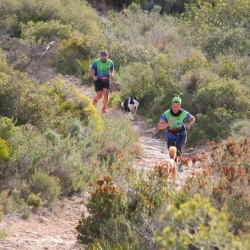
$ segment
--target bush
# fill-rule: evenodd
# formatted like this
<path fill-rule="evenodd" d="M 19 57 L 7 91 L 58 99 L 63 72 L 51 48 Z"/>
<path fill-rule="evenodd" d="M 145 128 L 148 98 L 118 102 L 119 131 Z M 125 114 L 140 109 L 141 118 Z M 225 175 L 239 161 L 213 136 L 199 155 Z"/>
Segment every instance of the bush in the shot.
<path fill-rule="evenodd" d="M 197 90 L 190 107 L 190 112 L 197 116 L 197 123 L 191 133 L 193 142 L 198 142 L 198 138 L 193 131 L 203 134 L 201 138 L 200 143 L 202 140 L 209 141 L 211 140 L 226 139 L 231 133 L 229 124 L 230 126 L 234 120 L 241 119 L 248 117 L 250 104 L 247 95 L 247 89 L 234 80 L 227 80 L 227 81 L 219 79 L 215 80 L 209 83 L 205 86 L 202 86 Z M 204 136 L 207 138 L 205 140 Z"/>
<path fill-rule="evenodd" d="M 249 11 L 249 5 L 247 0 L 233 1 L 229 0 L 224 2 L 217 2 L 216 4 L 212 4 L 204 2 L 203 4 L 195 5 L 186 5 L 186 10 L 183 16 L 189 26 L 187 30 L 191 31 L 191 36 L 195 35 L 196 39 L 193 40 L 195 45 L 201 47 L 208 57 L 213 58 L 217 55 L 221 54 L 228 55 L 226 54 L 249 55 L 249 34 L 245 31 L 249 29 L 249 17 L 247 14 Z"/>
<path fill-rule="evenodd" d="M 88 210 L 89 210 L 90 216 L 87 217 L 83 216 L 76 228 L 78 232 L 78 240 L 83 244 L 87 244 L 92 242 L 96 238 L 101 238 L 101 232 L 100 230 L 103 223 L 108 220 L 112 217 L 117 218 L 119 215 L 123 214 L 126 208 L 125 204 L 123 201 L 123 194 L 120 189 L 115 186 L 110 176 L 105 176 L 96 181 L 96 187 L 87 206 Z"/>
<path fill-rule="evenodd" d="M 250 138 L 249 125 L 249 121 L 247 120 L 238 120 L 240 121 L 236 121 L 231 125 L 232 131 L 232 137 L 236 140 L 243 140 L 245 138 Z"/>
<path fill-rule="evenodd" d="M 16 130 L 15 125 L 12 119 L 5 117 L 0 117 L 0 137 L 5 140 L 7 140 L 14 134 Z"/>
<path fill-rule="evenodd" d="M 118 82 L 120 82 L 122 87 L 121 94 L 122 98 L 124 99 L 132 95 L 132 96 L 136 96 L 136 97 L 139 101 L 141 105 L 143 105 L 143 101 L 147 102 L 149 97 L 150 96 L 155 95 L 154 93 L 156 89 L 155 90 L 155 85 L 153 82 L 154 78 L 152 77 L 154 76 L 152 68 L 151 68 L 149 63 L 144 64 L 146 63 L 136 62 L 138 63 L 133 63 L 124 68 L 121 69 L 121 73 L 122 72 L 119 76 L 119 78 Z M 140 74 L 137 73 L 140 72 Z"/>
<path fill-rule="evenodd" d="M 193 162 L 200 161 L 204 170 L 202 172 L 194 173 L 192 177 L 188 178 L 186 183 L 183 188 L 183 191 L 187 197 L 193 197 L 197 192 L 203 197 L 209 197 L 212 205 L 219 210 L 223 209 L 228 214 L 228 218 L 230 222 L 230 231 L 237 235 L 244 237 L 248 234 L 250 226 L 249 215 L 250 202 L 248 198 L 249 188 L 249 151 L 250 149 L 247 138 L 242 141 L 235 142 L 233 141 L 226 141 L 221 144 L 217 143 L 209 143 L 210 149 L 205 156 L 205 153 L 198 157 L 197 156 L 192 159 Z"/>
<path fill-rule="evenodd" d="M 11 190 L 10 195 L 8 199 L 8 203 L 7 212 L 12 213 L 16 212 L 21 213 L 25 211 L 26 210 L 27 212 L 27 206 L 24 199 L 21 196 L 21 190 L 16 189 L 18 188 L 13 188 L 13 190 Z"/>
<path fill-rule="evenodd" d="M 6 213 L 8 209 L 8 199 L 10 194 L 10 190 L 8 189 L 1 191 L 0 196 L 0 201 L 1 213 L 4 212 Z"/>
<path fill-rule="evenodd" d="M 59 0 L 55 0 L 55 1 L 44 4 L 44 0 L 19 0 L 21 1 L 16 1 L 16 6 L 19 6 L 13 10 L 11 11 L 16 14 L 18 18 L 18 22 L 22 22 L 26 23 L 29 21 L 35 21 L 33 22 L 42 21 L 46 21 L 58 18 L 58 14 L 60 11 L 61 5 L 61 1 Z"/>
<path fill-rule="evenodd" d="M 69 0 L 65 1 L 61 1 L 62 5 L 62 7 L 58 13 L 59 17 L 58 19 L 64 24 L 66 25 L 70 23 L 73 27 L 76 30 L 80 32 L 78 33 L 84 34 L 88 36 L 95 34 L 95 38 L 97 42 L 99 40 L 97 36 L 96 35 L 102 33 L 102 29 L 100 23 L 101 22 L 100 18 L 94 9 L 84 1 L 80 0 L 68 1 Z"/>
<path fill-rule="evenodd" d="M 206 142 L 214 140 L 214 141 L 218 141 L 222 139 L 226 139 L 227 137 L 231 135 L 230 126 L 227 125 L 232 122 L 234 115 L 233 117 L 233 113 L 231 110 L 227 110 L 224 108 L 211 109 L 213 108 L 209 109 L 208 109 L 206 114 L 198 114 L 196 118 L 197 118 L 197 122 L 193 128 L 189 132 L 189 142 L 193 145 L 204 145 Z"/>
<path fill-rule="evenodd" d="M 183 59 L 180 62 L 180 66 L 184 73 L 193 69 L 204 68 L 208 66 L 208 61 L 204 54 L 201 50 L 195 49 L 190 49 Z"/>
<path fill-rule="evenodd" d="M 92 36 L 77 34 L 72 34 L 68 40 L 64 40 L 59 44 L 60 48 L 57 53 L 58 60 L 54 62 L 54 66 L 58 69 L 59 72 L 63 74 L 76 75 L 82 75 L 87 73 L 87 71 L 83 66 L 85 61 L 88 62 L 88 68 L 92 62 L 90 62 L 90 59 L 97 55 L 104 46 L 101 36 L 98 38 Z"/>
<path fill-rule="evenodd" d="M 165 214 L 162 219 L 169 224 L 162 231 L 157 230 L 155 239 L 160 245 L 159 249 L 201 249 L 199 248 L 210 249 L 214 248 L 223 249 L 236 249 L 240 242 L 230 231 L 230 224 L 226 214 L 224 211 L 220 211 L 211 206 L 209 199 L 201 199 L 198 194 L 191 199 L 181 205 L 178 210 L 174 205 L 168 207 Z M 244 249 L 244 247 L 238 249 Z"/>
<path fill-rule="evenodd" d="M 8 160 L 10 155 L 10 148 L 8 146 L 6 141 L 0 138 L 0 162 L 4 160 Z"/>
<path fill-rule="evenodd" d="M 31 176 L 30 184 L 31 186 L 31 191 L 36 194 L 40 193 L 41 195 L 41 199 L 48 205 L 49 205 L 54 202 L 57 201 L 61 193 L 61 189 L 58 178 L 57 178 L 53 176 L 49 176 L 48 174 L 40 172 L 37 173 Z"/>
<path fill-rule="evenodd" d="M 134 4 L 127 9 L 124 12 L 115 14 L 114 16 L 113 11 L 109 17 L 109 22 L 104 23 L 107 30 L 104 36 L 106 41 L 113 41 L 119 43 L 119 41 L 126 41 L 130 44 L 137 45 L 145 45 L 150 47 L 152 46 L 158 49 L 163 53 L 171 53 L 176 50 L 183 54 L 185 46 L 184 43 L 186 41 L 184 37 L 182 37 L 179 31 L 179 23 L 176 18 L 174 18 L 171 16 L 161 15 L 155 11 L 151 12 L 149 15 L 143 12 L 141 8 L 138 5 Z M 125 42 L 121 44 L 125 44 Z"/>
<path fill-rule="evenodd" d="M 113 41 L 109 46 L 109 57 L 110 59 L 114 58 L 115 69 L 119 71 L 121 66 L 125 66 L 138 62 L 145 63 L 143 62 L 148 62 L 152 60 L 154 56 L 156 56 L 158 52 L 158 50 L 152 46 L 148 45 L 143 45 L 137 44 L 133 42 L 119 41 Z"/>
<path fill-rule="evenodd" d="M 18 125 L 28 123 L 41 127 L 46 125 L 44 124 L 48 124 L 52 117 L 56 114 L 56 110 L 57 106 L 54 99 L 47 95 L 43 86 L 36 85 L 29 80 L 22 74 L 13 71 L 10 76 L 5 73 L 0 73 L 2 77 L 0 81 L 1 90 L 0 97 L 1 98 L 0 105 L 1 103 L 0 114 L 2 115 L 16 120 Z"/>
<path fill-rule="evenodd" d="M 205 54 L 206 53 L 210 59 L 216 57 L 216 55 L 220 54 L 227 55 L 231 53 L 232 50 L 235 54 L 242 56 L 250 54 L 249 53 L 249 35 L 244 28 L 240 28 L 232 29 L 228 27 L 223 27 L 221 28 L 217 28 L 209 32 L 208 33 L 207 35 L 202 38 L 201 46 Z"/>
<path fill-rule="evenodd" d="M 31 21 L 26 24 L 21 24 L 21 37 L 24 39 L 42 43 L 46 42 L 48 43 L 54 40 L 58 40 L 67 39 L 69 38 L 72 31 L 72 26 L 69 24 L 65 25 L 60 23 L 60 21 L 54 20 L 50 20 L 52 21 L 42 22 L 44 21 L 36 22 L 36 23 Z"/>
<path fill-rule="evenodd" d="M 34 206 L 36 208 L 41 207 L 45 204 L 44 203 L 40 197 L 40 192 L 39 194 L 35 194 L 34 193 L 30 194 L 27 198 L 27 204 L 30 206 Z"/>
<path fill-rule="evenodd" d="M 76 229 L 78 232 L 78 239 L 82 244 L 86 244 L 94 246 L 96 241 L 101 240 L 100 244 L 109 245 L 117 245 L 121 242 L 137 249 L 145 249 L 154 245 L 152 241 L 153 229 L 158 222 L 156 218 L 161 207 L 169 199 L 171 199 L 171 190 L 166 187 L 166 179 L 158 179 L 158 173 L 155 172 L 146 176 L 141 175 L 129 167 L 122 169 L 117 173 L 113 173 L 113 179 L 109 176 L 105 176 L 96 180 L 94 189 L 87 205 L 89 216 L 83 214 Z"/>

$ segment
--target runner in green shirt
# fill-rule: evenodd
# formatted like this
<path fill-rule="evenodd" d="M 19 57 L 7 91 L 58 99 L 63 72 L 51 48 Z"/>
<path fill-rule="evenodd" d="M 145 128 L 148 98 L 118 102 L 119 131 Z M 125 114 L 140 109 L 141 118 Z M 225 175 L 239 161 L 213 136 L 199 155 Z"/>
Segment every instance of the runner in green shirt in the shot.
<path fill-rule="evenodd" d="M 94 81 L 94 88 L 95 86 L 96 95 L 93 100 L 93 105 L 96 106 L 99 99 L 100 100 L 103 96 L 103 102 L 102 113 L 107 113 L 106 107 L 108 102 L 109 93 L 110 85 L 110 78 L 114 78 L 114 66 L 113 62 L 109 59 L 108 58 L 108 53 L 106 50 L 102 50 L 100 54 L 101 57 L 95 60 L 93 63 L 90 68 L 90 72 L 92 77 Z"/>
<path fill-rule="evenodd" d="M 166 129 L 166 139 L 168 150 L 170 146 L 175 146 L 177 149 L 177 156 L 182 156 L 182 149 L 187 140 L 187 134 L 186 129 L 190 129 L 195 122 L 195 117 L 190 114 L 190 113 L 183 109 L 181 109 L 181 98 L 179 96 L 172 98 L 172 103 L 171 108 L 165 111 L 162 116 L 158 124 L 158 128 L 159 130 Z M 183 171 L 182 163 L 178 163 L 178 168 L 179 172 Z M 189 124 L 184 122 L 189 121 Z M 177 157 L 176 157 L 175 161 L 177 162 Z"/>

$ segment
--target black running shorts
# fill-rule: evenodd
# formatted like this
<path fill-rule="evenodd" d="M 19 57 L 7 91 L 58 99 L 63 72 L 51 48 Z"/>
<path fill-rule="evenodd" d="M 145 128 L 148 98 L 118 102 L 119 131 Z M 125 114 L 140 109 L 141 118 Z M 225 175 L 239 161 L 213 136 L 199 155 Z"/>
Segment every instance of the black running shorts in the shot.
<path fill-rule="evenodd" d="M 94 83 L 95 91 L 98 92 L 104 89 L 104 88 L 106 89 L 110 89 L 110 85 L 109 81 L 103 81 L 99 79 L 96 81 L 94 81 Z"/>

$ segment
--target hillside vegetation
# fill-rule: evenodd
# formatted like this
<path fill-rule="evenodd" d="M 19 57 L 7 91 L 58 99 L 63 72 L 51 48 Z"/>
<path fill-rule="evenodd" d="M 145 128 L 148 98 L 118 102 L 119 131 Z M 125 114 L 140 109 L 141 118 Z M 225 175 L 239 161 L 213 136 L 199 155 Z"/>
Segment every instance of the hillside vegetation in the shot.
<path fill-rule="evenodd" d="M 249 148 L 250 77 L 249 58 L 250 1 L 246 0 L 162 1 L 106 1 L 57 0 L 52 2 L 44 0 L 0 0 L 0 205 L 0 211 L 4 213 L 19 212 L 25 218 L 41 206 L 53 207 L 54 202 L 62 196 L 67 196 L 73 193 L 86 191 L 92 193 L 88 205 L 89 216 L 83 215 L 77 228 L 78 240 L 90 249 L 250 249 Z M 60 74 L 74 75 L 80 79 L 82 85 L 92 86 L 92 79 L 89 73 L 89 66 L 102 49 L 107 49 L 115 65 L 115 79 L 122 87 L 120 92 L 113 93 L 109 105 L 119 105 L 126 96 L 135 95 L 140 103 L 139 113 L 155 126 L 163 112 L 170 107 L 173 96 L 182 93 L 182 106 L 196 117 L 196 123 L 190 131 L 188 143 L 193 146 L 209 144 L 212 152 L 204 152 L 199 159 L 193 158 L 193 165 L 198 160 L 202 162 L 204 173 L 194 174 L 180 190 L 174 185 L 168 184 L 155 173 L 139 173 L 131 167 L 134 160 L 141 152 L 137 134 L 133 130 L 128 119 L 107 119 L 99 114 L 88 97 L 82 95 L 77 86 L 67 84 L 58 77 L 50 79 L 44 69 L 53 68 Z M 53 48 L 43 54 L 48 44 L 53 41 Z"/>

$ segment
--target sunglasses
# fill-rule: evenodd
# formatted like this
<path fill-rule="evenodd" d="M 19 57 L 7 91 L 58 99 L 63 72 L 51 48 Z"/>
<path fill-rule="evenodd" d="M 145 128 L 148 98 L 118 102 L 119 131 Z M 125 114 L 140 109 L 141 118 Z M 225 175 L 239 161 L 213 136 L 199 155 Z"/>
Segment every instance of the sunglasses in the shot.
<path fill-rule="evenodd" d="M 104 57 L 108 56 L 108 54 L 104 52 L 103 53 L 102 51 L 101 56 L 106 56 Z"/>

